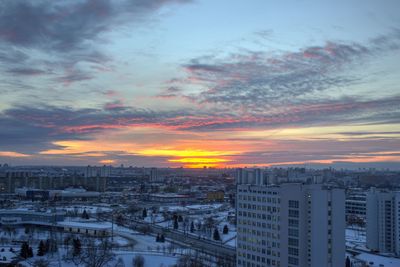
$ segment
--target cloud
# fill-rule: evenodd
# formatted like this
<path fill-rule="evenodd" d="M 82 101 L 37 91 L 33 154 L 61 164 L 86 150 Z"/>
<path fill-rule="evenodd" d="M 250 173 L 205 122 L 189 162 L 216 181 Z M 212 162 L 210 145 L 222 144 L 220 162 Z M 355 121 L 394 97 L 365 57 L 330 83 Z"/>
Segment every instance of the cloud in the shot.
<path fill-rule="evenodd" d="M 386 136 L 387 135 L 400 135 L 400 131 L 367 131 L 369 132 L 362 131 L 358 131 L 356 132 L 338 132 L 338 134 L 350 136 L 357 136 L 378 135 Z"/>
<path fill-rule="evenodd" d="M 249 51 L 233 53 L 226 57 L 220 58 L 215 55 L 198 57 L 191 60 L 182 66 L 187 75 L 185 79 L 175 80 L 173 86 L 197 85 L 203 87 L 199 93 L 191 94 L 180 93 L 198 103 L 205 103 L 228 106 L 237 110 L 243 110 L 252 112 L 263 111 L 274 106 L 304 102 L 309 96 L 329 90 L 335 90 L 363 82 L 361 77 L 354 75 L 351 68 L 366 61 L 371 57 L 377 56 L 388 51 L 398 50 L 400 46 L 400 35 L 398 30 L 394 30 L 389 34 L 383 35 L 371 40 L 365 44 L 328 41 L 323 46 L 310 46 L 293 52 Z"/>
<path fill-rule="evenodd" d="M 26 69 L 27 65 L 39 66 L 51 70 L 50 74 L 56 75 L 55 82 L 61 82 L 65 85 L 92 79 L 94 72 L 113 69 L 108 64 L 112 59 L 101 50 L 101 45 L 109 42 L 110 40 L 107 34 L 116 30 L 122 25 L 144 23 L 152 14 L 163 6 L 171 4 L 183 4 L 191 1 L 173 0 L 154 0 L 150 1 L 136 0 L 123 0 L 119 1 L 101 0 L 60 1 L 44 0 L 30 1 L 22 0 L 0 1 L 0 48 L 4 51 L 11 51 L 8 53 L 0 52 L 0 67 L 13 76 L 22 75 L 22 76 L 42 74 L 47 74 L 38 68 L 34 69 Z M 82 64 L 91 65 L 90 71 Z"/>
<path fill-rule="evenodd" d="M 164 90 L 155 97 L 162 98 L 171 98 L 183 96 L 180 94 L 181 92 L 183 90 L 177 87 L 171 86 Z"/>
<path fill-rule="evenodd" d="M 45 74 L 46 72 L 40 69 L 30 68 L 13 68 L 6 71 L 14 75 L 23 75 L 32 76 Z"/>
<path fill-rule="evenodd" d="M 0 157 L 4 157 L 17 158 L 21 158 L 27 157 L 31 156 L 26 154 L 10 151 L 0 151 Z"/>
<path fill-rule="evenodd" d="M 399 109 L 400 96 L 393 98 L 384 98 L 375 100 L 361 101 L 357 99 L 345 99 L 294 105 L 281 108 L 270 109 L 269 112 L 253 114 L 249 113 L 245 116 L 224 110 L 212 109 L 207 110 L 185 109 L 169 111 L 144 109 L 129 107 L 118 101 L 107 103 L 103 108 L 81 109 L 76 109 L 68 107 L 57 107 L 43 105 L 39 107 L 20 106 L 4 110 L 0 115 L 0 124 L 2 128 L 0 135 L 0 149 L 9 150 L 16 146 L 20 147 L 27 152 L 50 147 L 54 147 L 53 142 L 61 140 L 74 140 L 91 139 L 94 134 L 123 129 L 132 129 L 146 127 L 165 129 L 176 131 L 209 131 L 259 129 L 276 129 L 292 127 L 301 127 L 313 125 L 367 124 L 399 123 L 400 115 Z"/>
<path fill-rule="evenodd" d="M 117 100 L 115 101 L 106 103 L 104 106 L 105 111 L 106 110 L 110 110 L 123 109 L 125 108 L 125 106 L 122 100 Z"/>
<path fill-rule="evenodd" d="M 156 0 L 152 1 L 134 0 L 117 1 L 101 0 L 65 1 L 58 1 L 44 0 L 32 1 L 17 0 L 13 1 L 3 1 L 0 5 L 0 40 L 17 46 L 56 50 L 62 52 L 74 50 L 78 50 L 85 46 L 87 41 L 101 41 L 100 34 L 111 31 L 116 24 L 129 21 L 139 21 L 152 12 L 167 4 L 174 3 L 184 3 L 190 1 L 166 0 Z"/>

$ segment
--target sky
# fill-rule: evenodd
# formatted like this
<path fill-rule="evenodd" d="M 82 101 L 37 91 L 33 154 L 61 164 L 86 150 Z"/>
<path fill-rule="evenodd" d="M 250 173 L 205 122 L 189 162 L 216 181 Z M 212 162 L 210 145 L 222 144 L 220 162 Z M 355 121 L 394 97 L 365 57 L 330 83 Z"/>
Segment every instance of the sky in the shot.
<path fill-rule="evenodd" d="M 400 15 L 400 2 L 396 0 L 336 0 L 299 0 L 287 1 L 253 0 L 249 1 L 235 0 L 40 0 L 30 1 L 0 1 L 0 163 L 19 165 L 111 165 L 170 167 L 233 167 L 282 165 L 365 166 L 397 168 L 400 161 Z"/>

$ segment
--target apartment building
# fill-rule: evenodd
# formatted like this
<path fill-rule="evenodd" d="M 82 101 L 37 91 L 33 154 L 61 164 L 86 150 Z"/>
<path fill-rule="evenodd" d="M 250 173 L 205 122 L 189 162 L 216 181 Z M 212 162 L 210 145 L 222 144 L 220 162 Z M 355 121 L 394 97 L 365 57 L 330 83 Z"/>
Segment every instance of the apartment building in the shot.
<path fill-rule="evenodd" d="M 320 267 L 324 266 L 329 267 L 344 266 L 345 256 L 345 198 L 344 189 L 328 188 L 321 185 L 306 185 L 298 183 L 289 183 L 278 186 L 271 186 L 256 184 L 237 184 L 237 227 L 238 231 L 237 244 L 237 266 L 248 267 L 275 266 L 289 267 L 300 266 Z"/>
<path fill-rule="evenodd" d="M 351 221 L 359 220 L 363 222 L 366 218 L 366 193 L 364 192 L 355 191 L 351 191 L 346 194 L 346 220 L 350 222 Z"/>
<path fill-rule="evenodd" d="M 367 225 L 367 229 L 366 233 L 367 237 L 367 248 L 384 253 L 392 253 L 400 256 L 400 192 L 388 191 L 379 191 L 373 188 L 367 193 L 367 206 L 366 211 Z"/>

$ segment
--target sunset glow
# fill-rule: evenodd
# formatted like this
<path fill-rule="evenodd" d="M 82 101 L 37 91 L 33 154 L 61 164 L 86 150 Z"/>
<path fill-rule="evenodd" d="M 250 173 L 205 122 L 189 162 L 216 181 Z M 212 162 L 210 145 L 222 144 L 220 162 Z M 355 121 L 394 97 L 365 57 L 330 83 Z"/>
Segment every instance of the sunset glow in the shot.
<path fill-rule="evenodd" d="M 250 4 L 245 1 L 146 1 L 137 5 L 129 1 L 79 1 L 75 3 L 43 0 L 23 3 L 10 1 L 3 4 L 0 16 L 0 91 L 0 162 L 27 165 L 33 164 L 70 165 L 102 164 L 155 167 L 231 167 L 317 164 L 331 166 L 345 164 L 358 167 L 364 164 L 395 167 L 400 161 L 400 74 L 400 23 L 396 0 L 383 4 L 371 1 L 362 6 L 345 2 L 323 3 L 314 0 L 310 6 L 294 1 L 273 2 L 256 0 Z M 31 14 L 29 28 L 21 14 Z M 102 12 L 89 12 L 93 8 Z"/>

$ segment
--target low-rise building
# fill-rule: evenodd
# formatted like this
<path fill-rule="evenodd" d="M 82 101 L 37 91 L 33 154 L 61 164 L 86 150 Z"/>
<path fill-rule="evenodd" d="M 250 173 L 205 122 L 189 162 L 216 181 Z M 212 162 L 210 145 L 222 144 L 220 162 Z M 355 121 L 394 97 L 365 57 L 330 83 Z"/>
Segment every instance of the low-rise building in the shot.
<path fill-rule="evenodd" d="M 177 203 L 188 202 L 192 202 L 196 200 L 195 198 L 189 195 L 177 194 L 171 193 L 167 193 L 165 194 L 149 194 L 148 199 L 150 201 L 164 203 Z"/>
<path fill-rule="evenodd" d="M 102 237 L 111 235 L 112 231 L 112 223 L 86 222 L 64 221 L 58 223 L 58 226 L 63 228 L 64 232 L 72 233 L 77 234 L 82 234 Z"/>
<path fill-rule="evenodd" d="M 223 190 L 219 190 L 215 191 L 210 191 L 206 193 L 206 200 L 212 202 L 223 202 L 224 200 L 224 195 L 225 195 Z"/>
<path fill-rule="evenodd" d="M 12 210 L 0 210 L 0 225 L 22 225 L 26 224 L 43 225 L 55 225 L 59 222 L 64 220 L 65 216 L 65 212 L 56 211 L 52 212 L 51 211 L 41 212 L 29 210 L 19 209 Z"/>

